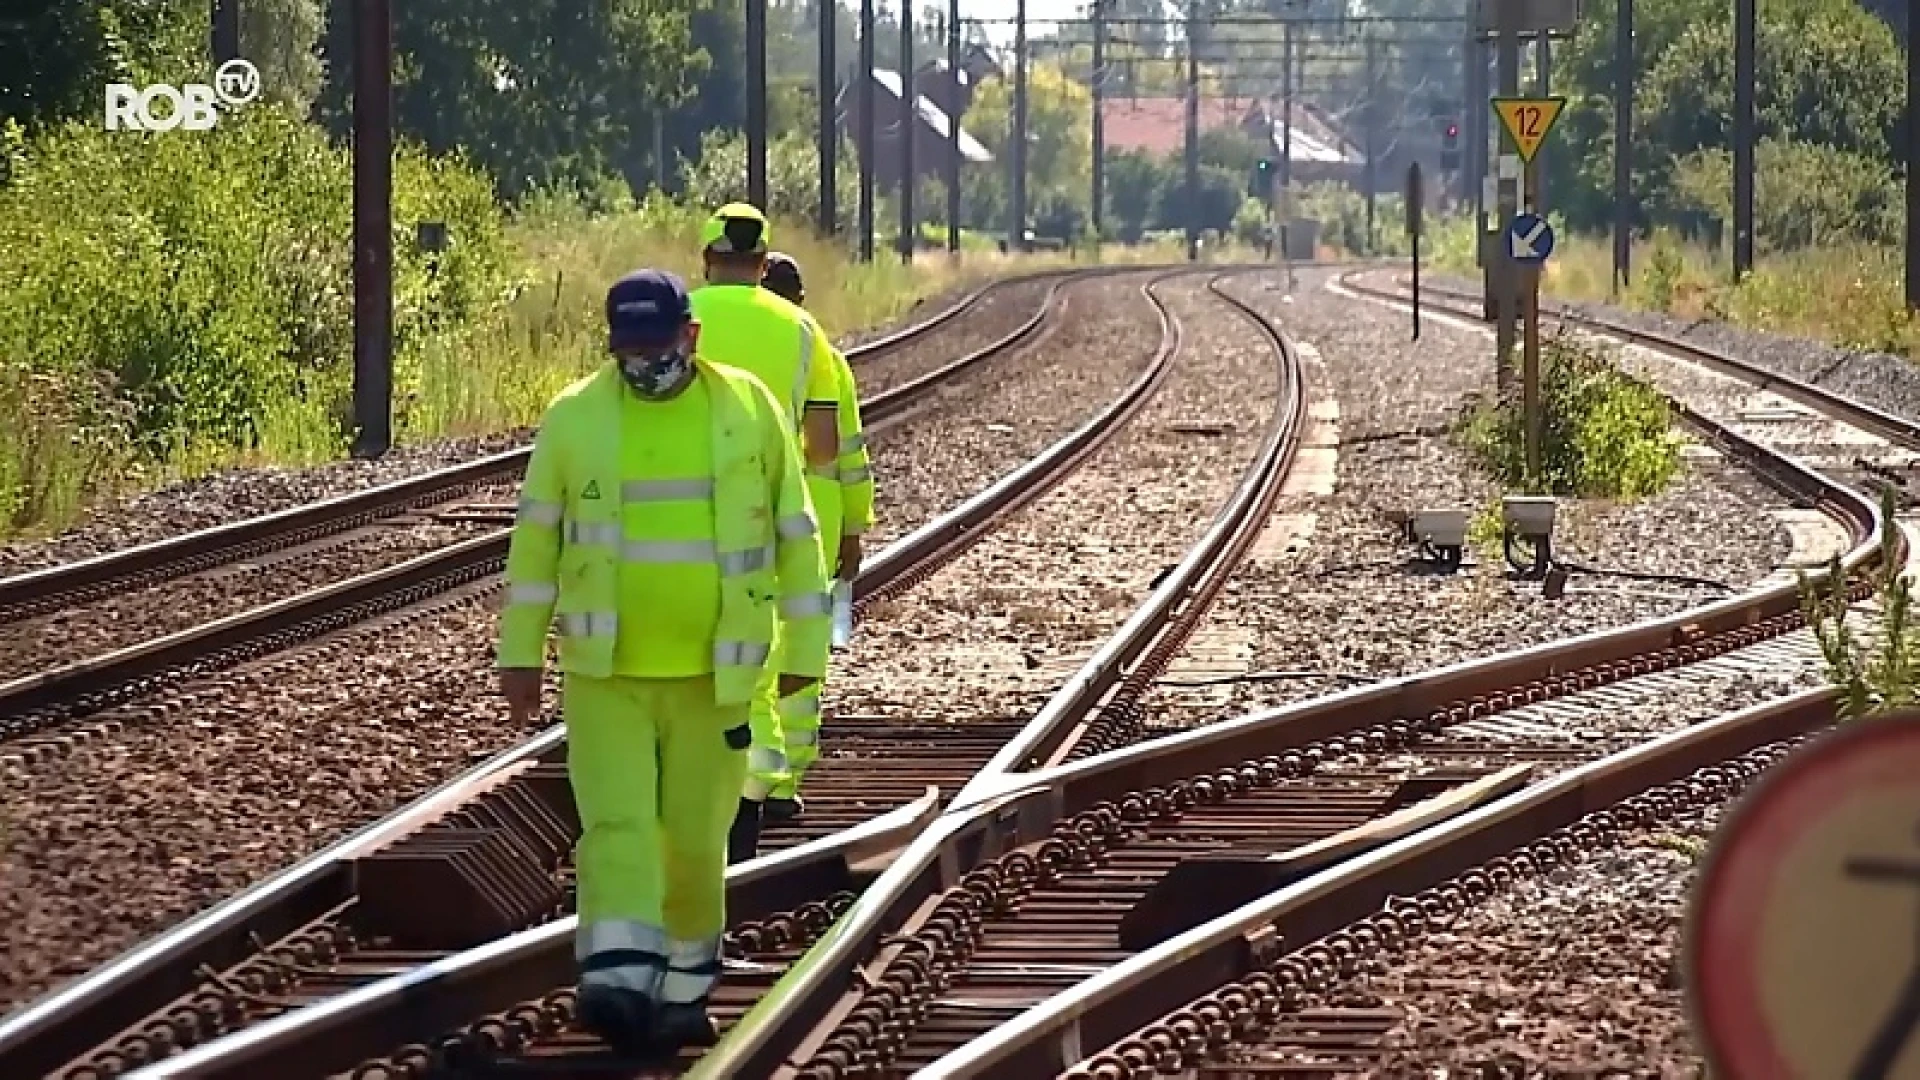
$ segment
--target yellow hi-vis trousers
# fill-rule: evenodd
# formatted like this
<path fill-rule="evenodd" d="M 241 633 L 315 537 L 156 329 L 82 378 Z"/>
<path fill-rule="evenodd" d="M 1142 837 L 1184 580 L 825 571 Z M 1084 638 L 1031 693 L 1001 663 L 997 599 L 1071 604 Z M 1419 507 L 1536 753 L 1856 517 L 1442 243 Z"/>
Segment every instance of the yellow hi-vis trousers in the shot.
<path fill-rule="evenodd" d="M 806 772 L 817 761 L 823 680 L 784 700 L 777 695 L 777 678 L 784 665 L 778 662 L 783 639 L 776 628 L 773 662 L 756 689 L 752 712 L 754 758 L 742 795 L 752 801 L 795 797 Z M 833 577 L 838 563 L 842 523 L 840 487 L 836 472 L 832 479 L 810 470 L 805 477 L 820 527 L 825 564 L 829 577 Z"/>
<path fill-rule="evenodd" d="M 563 718 L 567 729 L 569 778 L 583 828 L 576 852 L 579 918 L 575 949 L 583 983 L 637 991 L 664 1003 L 703 1003 L 720 973 L 720 936 L 724 928 L 727 839 L 747 768 L 748 706 L 716 706 L 712 677 L 679 679 L 593 678 L 567 674 L 563 686 Z"/>

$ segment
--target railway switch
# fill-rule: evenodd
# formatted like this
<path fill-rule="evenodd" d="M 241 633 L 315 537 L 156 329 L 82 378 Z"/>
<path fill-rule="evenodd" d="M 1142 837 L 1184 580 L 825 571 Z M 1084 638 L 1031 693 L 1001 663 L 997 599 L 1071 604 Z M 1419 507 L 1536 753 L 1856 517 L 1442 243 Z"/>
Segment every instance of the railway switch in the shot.
<path fill-rule="evenodd" d="M 1406 527 L 1408 540 L 1421 544 L 1425 558 L 1441 570 L 1451 573 L 1461 565 L 1469 524 L 1468 511 L 1456 509 L 1424 509 L 1416 512 L 1409 518 Z"/>
<path fill-rule="evenodd" d="M 1551 540 L 1557 505 L 1553 497 L 1509 496 L 1503 500 L 1503 545 L 1508 563 L 1524 580 L 1543 580 L 1553 563 Z M 1530 559 L 1523 559 L 1517 548 L 1520 544 L 1529 549 Z"/>

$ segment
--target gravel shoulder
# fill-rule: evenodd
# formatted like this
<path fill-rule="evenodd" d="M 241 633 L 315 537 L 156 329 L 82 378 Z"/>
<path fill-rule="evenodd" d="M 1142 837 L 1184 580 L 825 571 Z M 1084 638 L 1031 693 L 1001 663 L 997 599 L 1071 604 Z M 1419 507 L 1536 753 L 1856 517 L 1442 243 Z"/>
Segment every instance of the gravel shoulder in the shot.
<path fill-rule="evenodd" d="M 0 781 L 0 1009 L 22 1003 L 448 780 L 476 760 L 532 735 L 512 724 L 491 686 L 494 598 L 441 602 L 301 648 L 120 706 L 91 718 L 125 726 Z M 875 439 L 882 519 L 896 536 L 969 494 L 1091 416 L 1143 367 L 1159 335 L 1142 330 L 1136 279 L 1087 285 L 1070 296 L 1066 323 L 1021 359 L 958 379 L 941 403 Z M 1014 426 L 1014 435 L 988 430 L 980 411 Z M 873 637 L 886 623 L 871 619 L 861 633 Z M 954 694 L 948 681 L 936 702 Z"/>
<path fill-rule="evenodd" d="M 965 719 L 1026 719 L 1143 600 L 1159 573 L 1178 562 L 1240 480 L 1271 420 L 1278 379 L 1275 356 L 1193 277 L 1157 289 L 1186 330 L 1186 342 L 1160 389 L 1128 426 L 1075 474 L 913 591 L 881 605 L 874 620 L 863 624 L 826 686 L 832 714 L 925 718 L 930 711 Z M 1159 340 L 1150 307 L 1138 299 L 1126 315 L 1101 325 L 1102 341 L 1043 351 L 1080 381 L 1129 381 L 1141 372 Z M 1028 393 L 1026 410 L 1052 407 Z"/>
<path fill-rule="evenodd" d="M 1409 342 L 1405 315 L 1377 305 L 1344 299 L 1324 289 L 1327 272 L 1307 273 L 1289 297 L 1278 274 L 1228 286 L 1320 356 L 1308 369 L 1309 401 L 1330 396 L 1337 405 L 1337 431 L 1323 424 L 1319 434 L 1338 441 L 1333 491 L 1294 490 L 1282 496 L 1270 528 L 1195 642 L 1211 655 L 1175 666 L 1168 681 L 1214 680 L 1215 686 L 1168 688 L 1149 701 L 1159 726 L 1187 726 L 1324 693 L 1346 683 L 1392 676 L 1670 613 L 1726 594 L 1717 588 L 1576 574 L 1561 601 L 1542 600 L 1538 585 L 1507 581 L 1497 552 L 1474 552 L 1459 573 L 1443 577 L 1414 569 L 1393 515 L 1424 507 L 1484 508 L 1495 504 L 1500 489 L 1443 433 L 1468 395 L 1492 388 L 1491 346 L 1482 336 L 1429 321 L 1419 343 Z M 1666 493 L 1634 503 L 1563 500 L 1554 544 L 1563 558 L 1595 568 L 1693 576 L 1741 588 L 1768 574 L 1792 547 L 1787 533 L 1767 512 L 1787 505 L 1780 496 L 1741 472 L 1689 468 Z M 1321 417 L 1335 415 L 1324 400 L 1313 407 Z"/>
<path fill-rule="evenodd" d="M 1416 1080 L 1445 1075 L 1493 1075 L 1693 1078 L 1703 1066 L 1690 1034 L 1678 961 L 1687 898 L 1697 873 L 1697 858 L 1721 816 L 1716 806 L 1637 833 L 1620 845 L 1518 881 L 1511 889 L 1467 910 L 1394 961 L 1378 965 L 1330 999 L 1338 1007 L 1398 1009 L 1403 1017 L 1386 1036 L 1379 1068 L 1368 1075 Z"/>

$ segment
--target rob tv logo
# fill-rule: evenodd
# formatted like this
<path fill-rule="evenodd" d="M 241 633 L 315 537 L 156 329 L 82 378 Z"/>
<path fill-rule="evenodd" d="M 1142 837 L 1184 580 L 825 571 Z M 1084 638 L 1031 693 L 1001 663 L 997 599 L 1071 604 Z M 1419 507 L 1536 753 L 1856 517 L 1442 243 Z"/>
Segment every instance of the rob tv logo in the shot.
<path fill-rule="evenodd" d="M 187 84 L 182 87 L 158 83 L 143 88 L 123 83 L 108 83 L 105 89 L 105 125 L 108 131 L 125 130 L 161 132 L 183 128 L 189 131 L 206 131 L 216 127 L 219 109 L 243 106 L 257 99 L 261 91 L 260 73 L 253 64 L 240 58 L 224 62 L 215 73 L 213 84 Z"/>

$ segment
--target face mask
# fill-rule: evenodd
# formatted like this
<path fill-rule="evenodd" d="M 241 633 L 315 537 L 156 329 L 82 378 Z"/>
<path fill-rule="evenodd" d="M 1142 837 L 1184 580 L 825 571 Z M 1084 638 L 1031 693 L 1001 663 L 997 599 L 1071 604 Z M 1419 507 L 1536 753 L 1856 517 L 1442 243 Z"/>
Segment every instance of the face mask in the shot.
<path fill-rule="evenodd" d="M 619 357 L 619 368 L 624 380 L 641 399 L 657 401 L 671 399 L 687 387 L 692 380 L 694 372 L 690 354 L 685 345 L 677 345 L 667 352 L 648 355 L 623 355 Z"/>

